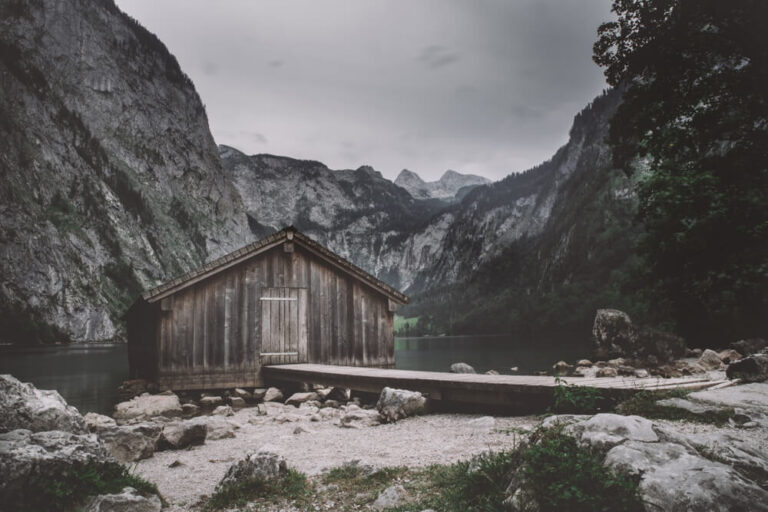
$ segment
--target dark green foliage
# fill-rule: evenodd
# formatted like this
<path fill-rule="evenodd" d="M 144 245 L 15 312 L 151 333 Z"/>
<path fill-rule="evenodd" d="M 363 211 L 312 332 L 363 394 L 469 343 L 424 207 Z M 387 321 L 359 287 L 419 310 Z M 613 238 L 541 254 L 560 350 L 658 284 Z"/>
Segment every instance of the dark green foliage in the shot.
<path fill-rule="evenodd" d="M 564 435 L 555 428 L 542 433 L 536 443 L 531 444 L 525 451 L 523 456 L 524 462 L 522 473 L 526 488 L 532 497 L 539 505 L 541 512 L 589 512 L 642 511 L 643 507 L 637 491 L 637 482 L 627 475 L 614 472 L 602 465 L 604 454 L 589 448 L 581 447 L 572 437 Z"/>
<path fill-rule="evenodd" d="M 69 335 L 56 326 L 43 320 L 39 313 L 31 309 L 26 305 L 11 301 L 0 295 L 0 341 L 21 345 L 33 345 L 59 343 L 68 343 L 72 341 Z"/>
<path fill-rule="evenodd" d="M 768 333 L 768 202 L 768 31 L 768 3 L 762 0 L 655 0 L 647 1 L 615 0 L 613 8 L 618 20 L 601 26 L 594 54 L 595 61 L 602 66 L 611 85 L 627 84 L 625 99 L 612 120 L 610 135 L 616 164 L 630 170 L 633 159 L 642 158 L 646 168 L 639 178 L 639 217 L 646 229 L 640 245 L 648 270 L 647 278 L 666 298 L 683 336 L 710 343 Z"/>
<path fill-rule="evenodd" d="M 429 506 L 445 512 L 491 512 L 508 510 L 502 503 L 506 497 L 505 491 L 522 461 L 522 453 L 518 450 L 493 453 L 485 453 L 469 461 L 462 461 L 450 466 L 437 466 L 432 468 L 431 476 L 439 493 L 431 500 L 427 502 Z"/>
<path fill-rule="evenodd" d="M 12 496 L 8 502 L 15 504 L 13 509 L 22 512 L 57 512 L 65 510 L 71 510 L 90 496 L 105 494 L 120 493 L 124 487 L 133 487 L 143 495 L 159 494 L 155 485 L 129 472 L 127 468 L 119 464 L 114 463 L 100 464 L 89 464 L 78 466 L 50 480 L 35 479 L 31 481 L 29 486 L 23 489 L 23 496 Z"/>
<path fill-rule="evenodd" d="M 606 403 L 606 399 L 602 396 L 600 390 L 592 387 L 569 385 L 565 380 L 558 378 L 555 379 L 557 384 L 553 392 L 553 405 L 552 412 L 555 414 L 591 414 L 599 412 L 602 406 Z"/>
<path fill-rule="evenodd" d="M 223 486 L 214 493 L 207 502 L 204 509 L 208 511 L 219 510 L 235 506 L 241 507 L 252 501 L 263 500 L 274 503 L 282 499 L 297 500 L 309 497 L 311 490 L 306 475 L 290 468 L 286 473 L 273 480 L 267 480 L 256 478 L 246 479 Z"/>
<path fill-rule="evenodd" d="M 696 414 L 679 408 L 657 405 L 657 401 L 669 398 L 685 398 L 689 392 L 685 390 L 672 390 L 670 391 L 658 392 L 642 391 L 622 402 L 616 408 L 616 412 L 626 415 L 636 415 L 651 419 L 680 420 L 701 423 L 713 424 L 719 426 L 726 425 L 735 412 L 730 408 L 715 412 L 709 412 L 705 414 Z"/>

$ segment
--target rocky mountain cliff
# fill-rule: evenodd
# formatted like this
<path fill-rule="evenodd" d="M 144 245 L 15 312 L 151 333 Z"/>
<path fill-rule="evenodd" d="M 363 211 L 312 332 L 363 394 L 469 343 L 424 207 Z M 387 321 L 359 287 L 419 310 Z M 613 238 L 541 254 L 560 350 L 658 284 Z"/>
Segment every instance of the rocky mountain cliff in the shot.
<path fill-rule="evenodd" d="M 406 189 L 414 198 L 421 199 L 441 199 L 451 201 L 459 200 L 465 196 L 469 191 L 478 186 L 492 183 L 488 179 L 480 176 L 467 174 L 462 174 L 452 170 L 447 170 L 439 180 L 432 182 L 424 182 L 419 175 L 404 168 L 400 173 L 395 180 L 394 184 Z"/>
<path fill-rule="evenodd" d="M 0 119 L 0 251 L 3 271 L 0 286 L 0 336 L 8 341 L 107 340 L 119 335 L 120 315 L 141 290 L 245 243 L 251 238 L 240 197 L 222 170 L 203 106 L 189 78 L 181 71 L 176 60 L 157 38 L 115 7 L 112 1 L 58 0 L 1 0 L 0 5 Z"/>
<path fill-rule="evenodd" d="M 394 184 L 369 167 L 334 171 L 320 163 L 270 155 L 248 156 L 228 146 L 216 147 L 209 131 L 205 111 L 192 83 L 158 39 L 107 1 L 93 5 L 82 0 L 0 1 L 0 170 L 0 252 L 4 261 L 0 294 L 0 341 L 106 340 L 120 337 L 121 315 L 140 292 L 290 223 L 384 281 L 415 296 L 406 313 L 428 316 L 445 331 L 491 329 L 508 329 L 525 317 L 521 310 L 567 290 L 591 288 L 596 301 L 612 282 L 610 273 L 631 259 L 633 193 L 626 176 L 610 166 L 610 151 L 604 142 L 609 120 L 621 97 L 615 90 L 600 97 L 575 118 L 569 142 L 544 164 L 496 183 L 450 171 L 431 185 L 405 170 Z M 580 313 L 577 306 L 562 316 L 547 310 L 556 323 Z"/>

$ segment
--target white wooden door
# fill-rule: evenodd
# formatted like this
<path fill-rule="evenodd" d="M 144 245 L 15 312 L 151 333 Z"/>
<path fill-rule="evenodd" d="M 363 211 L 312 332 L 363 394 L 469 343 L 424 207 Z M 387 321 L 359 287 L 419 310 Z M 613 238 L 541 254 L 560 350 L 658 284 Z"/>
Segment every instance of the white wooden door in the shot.
<path fill-rule="evenodd" d="M 307 290 L 303 288 L 276 287 L 262 289 L 261 304 L 261 364 L 281 364 L 307 362 Z"/>

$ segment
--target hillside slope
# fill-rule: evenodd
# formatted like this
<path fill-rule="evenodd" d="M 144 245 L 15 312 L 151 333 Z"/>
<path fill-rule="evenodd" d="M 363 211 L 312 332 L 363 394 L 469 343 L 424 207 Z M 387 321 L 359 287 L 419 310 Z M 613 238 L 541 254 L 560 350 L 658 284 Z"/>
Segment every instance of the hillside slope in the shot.
<path fill-rule="evenodd" d="M 83 341 L 109 340 L 119 335 L 120 315 L 141 290 L 245 243 L 251 238 L 239 196 L 223 174 L 202 103 L 191 82 L 162 43 L 108 0 L 97 2 L 81 0 L 1 0 L 0 5 L 0 125 L 0 253 L 4 262 L 0 287 L 0 335 L 4 341 L 25 342 L 71 339 Z"/>

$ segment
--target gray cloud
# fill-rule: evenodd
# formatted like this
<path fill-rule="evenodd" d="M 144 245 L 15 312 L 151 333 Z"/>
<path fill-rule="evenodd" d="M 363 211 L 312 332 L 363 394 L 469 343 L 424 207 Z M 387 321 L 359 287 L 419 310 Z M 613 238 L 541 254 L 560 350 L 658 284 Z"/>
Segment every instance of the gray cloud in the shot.
<path fill-rule="evenodd" d="M 206 0 L 117 0 L 118 5 L 160 37 L 192 78 L 206 106 L 214 139 L 250 153 L 265 152 L 321 161 L 333 168 L 354 168 L 367 163 L 392 179 L 403 167 L 435 180 L 448 168 L 497 179 L 547 160 L 566 139 L 573 116 L 606 86 L 601 72 L 590 60 L 597 25 L 610 18 L 610 0 L 421 0 L 388 0 L 260 2 L 237 0 L 213 3 Z"/>
<path fill-rule="evenodd" d="M 418 60 L 425 64 L 429 69 L 437 69 L 454 63 L 460 60 L 460 56 L 457 54 L 439 45 L 431 45 L 422 49 L 421 53 Z"/>

